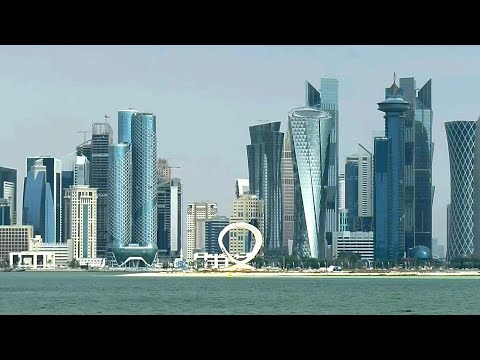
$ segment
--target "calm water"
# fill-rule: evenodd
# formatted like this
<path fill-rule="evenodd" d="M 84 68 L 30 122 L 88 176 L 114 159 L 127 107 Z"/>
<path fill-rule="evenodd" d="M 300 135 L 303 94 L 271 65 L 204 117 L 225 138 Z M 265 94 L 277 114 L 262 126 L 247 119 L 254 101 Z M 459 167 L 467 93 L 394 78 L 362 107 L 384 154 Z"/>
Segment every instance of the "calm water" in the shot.
<path fill-rule="evenodd" d="M 294 277 L 251 278 L 183 277 L 126 277 L 108 273 L 63 272 L 52 273 L 23 272 L 19 273 L 0 273 L 0 314 L 480 314 L 480 278 L 462 277 L 364 277 L 360 278 L 344 277 Z"/>

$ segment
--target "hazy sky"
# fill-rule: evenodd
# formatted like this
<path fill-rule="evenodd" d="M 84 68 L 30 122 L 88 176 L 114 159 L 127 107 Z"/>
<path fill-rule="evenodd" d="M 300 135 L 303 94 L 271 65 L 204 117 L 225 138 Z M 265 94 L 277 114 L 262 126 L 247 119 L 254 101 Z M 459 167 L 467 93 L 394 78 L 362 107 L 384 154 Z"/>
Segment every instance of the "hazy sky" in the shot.
<path fill-rule="evenodd" d="M 172 166 L 181 166 L 172 173 L 181 178 L 184 185 L 184 202 L 207 200 L 218 202 L 220 215 L 230 215 L 236 178 L 248 177 L 246 147 L 249 142 L 248 127 L 261 120 L 282 121 L 282 129 L 286 128 L 288 111 L 305 103 L 305 79 L 318 88 L 321 76 L 339 78 L 340 140 L 340 165 L 346 156 L 355 153 L 359 142 L 372 150 L 372 130 L 384 128 L 383 114 L 377 110 L 376 103 L 384 99 L 384 89 L 391 85 L 394 71 L 400 77 L 416 77 L 418 89 L 431 77 L 432 83 L 434 159 L 433 182 L 436 187 L 433 216 L 433 236 L 446 243 L 446 206 L 450 197 L 449 163 L 444 124 L 446 120 L 476 119 L 480 113 L 477 89 L 480 82 L 480 46 L 258 46 L 0 46 L 0 95 L 3 105 L 0 139 L 0 166 L 18 168 L 18 204 L 21 205 L 26 156 L 47 153 L 64 159 L 64 169 L 72 169 L 72 157 L 68 156 L 84 138 L 77 131 L 90 130 L 92 122 L 103 121 L 105 115 L 111 115 L 115 142 L 117 138 L 117 111 L 130 107 L 155 113 L 157 117 L 158 155 L 167 158 Z"/>

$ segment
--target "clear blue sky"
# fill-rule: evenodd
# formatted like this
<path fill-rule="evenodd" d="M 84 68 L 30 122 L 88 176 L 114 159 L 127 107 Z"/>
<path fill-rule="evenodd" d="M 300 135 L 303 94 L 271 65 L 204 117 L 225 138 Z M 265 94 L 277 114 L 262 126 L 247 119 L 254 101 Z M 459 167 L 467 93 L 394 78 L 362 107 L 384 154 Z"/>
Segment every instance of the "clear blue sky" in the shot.
<path fill-rule="evenodd" d="M 92 122 L 103 121 L 105 114 L 111 116 L 116 142 L 117 132 L 117 110 L 131 107 L 157 114 L 158 154 L 168 159 L 171 165 L 182 167 L 172 171 L 184 181 L 184 202 L 204 200 L 218 201 L 220 214 L 228 216 L 231 211 L 236 178 L 248 177 L 245 145 L 249 143 L 248 125 L 258 124 L 258 120 L 281 121 L 285 130 L 288 110 L 304 104 L 304 81 L 308 80 L 318 87 L 321 76 L 339 78 L 340 124 L 340 160 L 355 152 L 359 141 L 371 150 L 373 129 L 383 129 L 383 118 L 375 103 L 384 99 L 384 89 L 392 84 L 393 71 L 400 77 L 415 76 L 419 88 L 432 77 L 433 121 L 433 139 L 435 143 L 433 181 L 436 186 L 433 216 L 433 235 L 446 242 L 446 205 L 450 198 L 448 152 L 443 122 L 449 120 L 476 119 L 480 113 L 478 94 L 480 53 L 480 46 L 343 46 L 0 46 L 0 95 L 3 105 L 0 139 L 0 165 L 17 168 L 19 172 L 19 206 L 21 202 L 26 156 L 38 154 L 48 154 L 61 157 L 74 151 L 84 137 L 76 131 L 91 129 Z M 71 157 L 66 157 L 63 169 L 71 168 Z"/>

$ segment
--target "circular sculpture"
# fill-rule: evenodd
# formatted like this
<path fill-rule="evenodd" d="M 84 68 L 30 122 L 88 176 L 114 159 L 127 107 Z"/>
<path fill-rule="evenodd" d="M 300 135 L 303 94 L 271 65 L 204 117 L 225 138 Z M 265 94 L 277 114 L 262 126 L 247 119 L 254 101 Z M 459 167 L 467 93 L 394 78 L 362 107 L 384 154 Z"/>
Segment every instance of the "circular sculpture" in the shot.
<path fill-rule="evenodd" d="M 238 222 L 236 223 L 232 223 L 226 226 L 220 233 L 218 238 L 218 242 L 221 249 L 223 253 L 227 256 L 228 260 L 236 264 L 246 264 L 252 260 L 253 260 L 260 250 L 263 242 L 262 233 L 254 225 L 243 222 Z M 223 238 L 228 231 L 233 229 L 244 229 L 249 230 L 253 234 L 255 242 L 252 252 L 248 253 L 247 257 L 241 261 L 236 259 L 232 257 L 225 247 L 223 243 Z"/>

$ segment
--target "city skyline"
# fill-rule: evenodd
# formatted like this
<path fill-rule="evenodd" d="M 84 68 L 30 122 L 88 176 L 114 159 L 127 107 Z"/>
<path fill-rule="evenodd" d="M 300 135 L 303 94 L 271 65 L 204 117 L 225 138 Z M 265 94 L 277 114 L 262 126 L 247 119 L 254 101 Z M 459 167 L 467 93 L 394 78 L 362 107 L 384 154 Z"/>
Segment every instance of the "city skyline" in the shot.
<path fill-rule="evenodd" d="M 433 184 L 436 188 L 433 209 L 433 234 L 442 244 L 446 244 L 446 205 L 450 198 L 448 154 L 443 122 L 450 120 L 476 120 L 479 114 L 473 89 L 478 80 L 473 67 L 480 56 L 480 48 L 472 46 L 443 46 L 152 46 L 135 46 L 135 51 L 128 51 L 129 46 L 5 46 L 0 48 L 0 73 L 3 79 L 0 92 L 12 110 L 6 109 L 6 119 L 0 139 L 9 151 L 3 156 L 1 165 L 18 170 L 17 180 L 19 190 L 25 175 L 24 162 L 27 157 L 46 154 L 62 159 L 62 170 L 71 170 L 73 159 L 67 157 L 84 138 L 76 132 L 91 129 L 91 123 L 102 121 L 104 114 L 110 114 L 113 133 L 117 134 L 116 113 L 123 108 L 134 107 L 140 111 L 151 111 L 157 115 L 158 154 L 174 166 L 182 166 L 172 174 L 181 178 L 184 186 L 183 204 L 205 200 L 217 202 L 219 215 L 229 216 L 235 195 L 231 185 L 236 178 L 248 178 L 248 167 L 244 148 L 249 142 L 248 127 L 256 124 L 256 120 L 281 121 L 281 131 L 286 132 L 288 110 L 304 105 L 304 80 L 317 85 L 322 77 L 339 79 L 339 172 L 347 155 L 354 154 L 359 142 L 373 153 L 373 131 L 383 129 L 383 118 L 375 104 L 383 99 L 383 91 L 395 71 L 399 77 L 415 77 L 419 85 L 432 78 L 434 118 L 433 127 L 433 141 L 436 145 L 433 161 Z M 21 219 L 21 196 L 17 196 L 17 220 Z"/>

